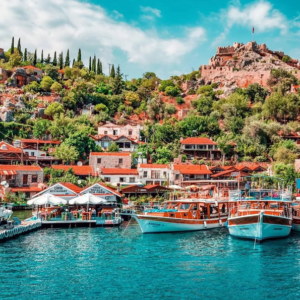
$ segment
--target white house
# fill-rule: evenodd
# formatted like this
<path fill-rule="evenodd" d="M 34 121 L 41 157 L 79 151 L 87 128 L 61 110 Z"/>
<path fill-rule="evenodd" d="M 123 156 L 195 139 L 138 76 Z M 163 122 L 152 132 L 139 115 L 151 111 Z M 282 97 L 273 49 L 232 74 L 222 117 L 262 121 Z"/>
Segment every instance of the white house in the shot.
<path fill-rule="evenodd" d="M 121 185 L 128 184 L 133 184 L 137 182 L 138 182 L 138 176 L 139 174 L 137 169 L 130 169 L 110 168 L 102 168 L 100 174 L 100 175 L 104 180 L 104 181 L 112 184 L 116 184 L 120 183 Z"/>
<path fill-rule="evenodd" d="M 139 178 L 138 178 L 140 182 L 147 185 L 150 184 L 157 184 L 161 185 L 166 184 L 168 180 L 170 177 L 170 169 L 169 165 L 165 164 L 139 164 L 138 167 Z"/>

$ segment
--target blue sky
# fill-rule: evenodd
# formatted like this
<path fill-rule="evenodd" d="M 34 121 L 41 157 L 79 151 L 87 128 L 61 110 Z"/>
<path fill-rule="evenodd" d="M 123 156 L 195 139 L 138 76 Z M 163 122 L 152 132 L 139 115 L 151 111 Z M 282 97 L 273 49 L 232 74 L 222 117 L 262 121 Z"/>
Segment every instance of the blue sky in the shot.
<path fill-rule="evenodd" d="M 172 75 L 178 75 L 190 72 L 197 69 L 202 64 L 207 64 L 210 57 L 215 54 L 217 46 L 227 46 L 236 41 L 246 43 L 252 39 L 252 26 L 256 27 L 254 38 L 258 43 L 266 43 L 271 50 L 282 50 L 294 58 L 300 59 L 300 7 L 295 0 L 252 1 L 240 0 L 227 1 L 213 0 L 208 1 L 184 0 L 161 1 L 155 0 L 150 1 L 142 0 L 117 0 L 113 1 L 95 0 L 26 0 L 26 7 L 23 0 L 12 0 L 1 3 L 0 34 L 1 47 L 6 49 L 10 47 L 11 37 L 22 38 L 22 46 L 32 51 L 36 48 L 52 55 L 54 51 L 65 51 L 70 47 L 71 57 L 77 57 L 77 49 L 81 46 L 83 59 L 86 64 L 89 56 L 94 54 L 101 59 L 106 73 L 108 68 L 108 63 L 120 64 L 122 72 L 130 78 L 139 77 L 146 71 L 153 71 L 161 78 L 165 79 Z"/>

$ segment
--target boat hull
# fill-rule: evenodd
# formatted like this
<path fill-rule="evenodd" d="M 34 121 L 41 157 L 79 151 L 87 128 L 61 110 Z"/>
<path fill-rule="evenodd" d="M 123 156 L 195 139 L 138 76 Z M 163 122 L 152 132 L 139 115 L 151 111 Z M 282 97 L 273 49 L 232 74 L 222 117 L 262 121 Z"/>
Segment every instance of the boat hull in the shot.
<path fill-rule="evenodd" d="M 176 232 L 195 231 L 211 229 L 223 227 L 228 217 L 226 217 L 219 219 L 202 220 L 196 219 L 198 220 L 192 219 L 183 219 L 175 218 L 147 216 L 143 215 L 132 215 L 138 223 L 141 229 L 142 233 L 159 233 Z"/>
<path fill-rule="evenodd" d="M 293 220 L 292 229 L 296 231 L 300 232 L 300 217 L 293 217 Z"/>
<path fill-rule="evenodd" d="M 292 220 L 289 218 L 277 216 L 267 215 L 261 214 L 254 215 L 237 217 L 229 218 L 228 223 L 228 227 L 230 235 L 240 238 L 250 239 L 254 239 L 258 241 L 261 241 L 269 239 L 284 238 L 290 235 L 292 224 Z"/>

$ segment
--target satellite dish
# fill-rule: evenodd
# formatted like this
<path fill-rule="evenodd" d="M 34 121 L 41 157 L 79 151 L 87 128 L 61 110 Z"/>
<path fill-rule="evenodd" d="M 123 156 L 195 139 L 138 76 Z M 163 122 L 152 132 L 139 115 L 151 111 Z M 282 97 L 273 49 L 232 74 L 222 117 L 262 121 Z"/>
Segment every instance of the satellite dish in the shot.
<path fill-rule="evenodd" d="M 4 186 L 8 183 L 6 181 L 2 181 L 0 184 L 3 186 Z"/>
<path fill-rule="evenodd" d="M 81 161 L 78 161 L 77 164 L 77 166 L 82 166 L 83 165 Z"/>

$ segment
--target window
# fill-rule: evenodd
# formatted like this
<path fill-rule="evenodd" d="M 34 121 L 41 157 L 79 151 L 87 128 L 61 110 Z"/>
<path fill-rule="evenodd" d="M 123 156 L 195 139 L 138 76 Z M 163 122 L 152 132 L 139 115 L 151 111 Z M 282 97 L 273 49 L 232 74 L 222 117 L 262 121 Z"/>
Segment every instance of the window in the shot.
<path fill-rule="evenodd" d="M 104 177 L 104 181 L 106 182 L 110 182 L 110 177 Z"/>
<path fill-rule="evenodd" d="M 113 135 L 117 136 L 118 135 L 118 131 L 117 130 L 113 130 Z"/>
<path fill-rule="evenodd" d="M 31 152 L 31 156 L 35 156 L 34 152 Z"/>
<path fill-rule="evenodd" d="M 119 182 L 126 182 L 126 177 L 120 177 L 119 180 Z"/>
<path fill-rule="evenodd" d="M 107 135 L 107 131 L 104 131 L 104 134 Z"/>
<path fill-rule="evenodd" d="M 197 145 L 197 149 L 201 150 L 206 149 L 206 146 L 204 145 Z"/>
<path fill-rule="evenodd" d="M 129 182 L 133 183 L 134 181 L 135 183 L 135 177 L 130 177 L 129 180 Z"/>
<path fill-rule="evenodd" d="M 163 173 L 163 178 L 166 178 L 167 176 L 167 172 L 165 170 Z"/>
<path fill-rule="evenodd" d="M 180 176 L 180 174 L 175 174 L 175 180 L 179 180 Z"/>
<path fill-rule="evenodd" d="M 190 204 L 181 204 L 179 208 L 180 209 L 184 210 L 188 210 L 190 206 Z"/>
<path fill-rule="evenodd" d="M 123 163 L 123 159 L 119 159 L 119 164 L 122 164 Z"/>
<path fill-rule="evenodd" d="M 211 149 L 209 150 L 213 149 L 213 145 L 208 145 L 208 149 Z"/>
<path fill-rule="evenodd" d="M 147 171 L 144 171 L 143 174 L 143 178 L 147 178 Z"/>
<path fill-rule="evenodd" d="M 128 135 L 132 135 L 132 130 L 129 130 L 128 133 Z"/>
<path fill-rule="evenodd" d="M 100 164 L 101 164 L 101 158 L 97 158 L 97 163 Z"/>
<path fill-rule="evenodd" d="M 157 179 L 161 178 L 160 173 L 160 171 L 156 170 L 151 170 L 151 179 Z"/>
<path fill-rule="evenodd" d="M 32 183 L 37 183 L 38 180 L 38 176 L 36 175 L 32 175 Z"/>

